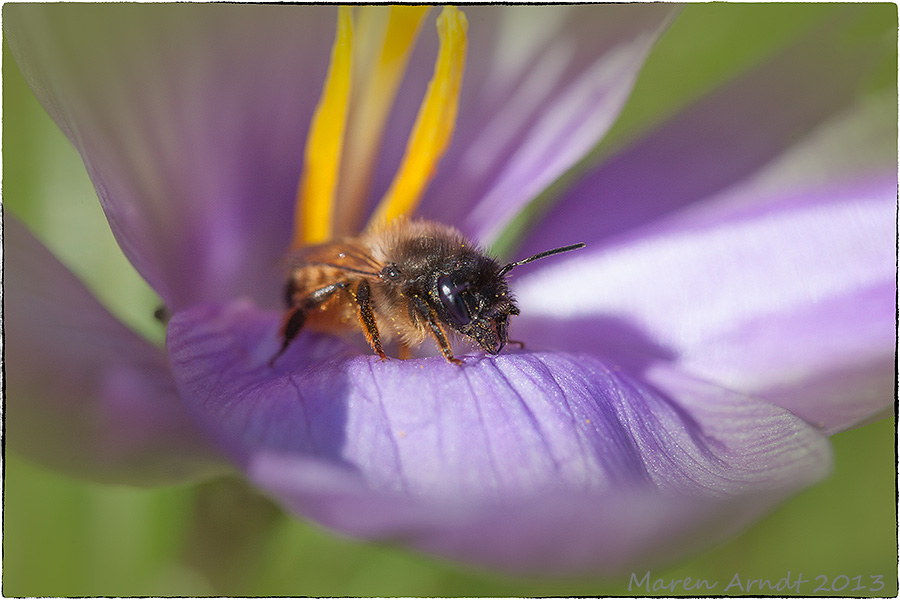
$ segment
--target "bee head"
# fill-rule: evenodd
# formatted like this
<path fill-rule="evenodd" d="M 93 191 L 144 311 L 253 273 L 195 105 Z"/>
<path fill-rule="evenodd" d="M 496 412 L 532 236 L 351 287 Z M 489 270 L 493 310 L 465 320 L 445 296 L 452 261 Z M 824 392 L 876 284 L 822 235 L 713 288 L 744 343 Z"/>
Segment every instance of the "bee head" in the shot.
<path fill-rule="evenodd" d="M 458 333 L 472 339 L 488 354 L 498 354 L 507 343 L 508 317 L 519 314 L 500 266 L 490 258 L 479 256 L 474 260 L 455 264 L 452 269 L 445 270 L 435 279 L 432 291 L 433 307 L 442 320 Z"/>
<path fill-rule="evenodd" d="M 489 354 L 498 354 L 508 342 L 508 316 L 520 314 L 512 296 L 505 276 L 514 268 L 553 255 L 581 248 L 585 245 L 579 243 L 546 251 L 516 262 L 509 263 L 502 267 L 495 261 L 481 254 L 472 253 L 464 258 L 458 257 L 439 271 L 431 287 L 432 305 L 441 319 L 459 333 L 472 339 Z"/>

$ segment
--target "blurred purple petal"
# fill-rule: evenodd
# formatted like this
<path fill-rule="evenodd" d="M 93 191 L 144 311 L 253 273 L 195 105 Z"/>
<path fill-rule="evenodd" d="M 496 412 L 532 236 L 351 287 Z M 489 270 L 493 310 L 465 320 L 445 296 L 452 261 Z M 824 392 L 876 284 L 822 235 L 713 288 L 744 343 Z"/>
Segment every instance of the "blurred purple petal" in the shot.
<path fill-rule="evenodd" d="M 249 479 L 279 499 L 283 507 L 298 514 L 310 516 L 329 527 L 352 536 L 402 543 L 459 561 L 531 575 L 588 572 L 593 576 L 623 575 L 637 566 L 649 568 L 690 554 L 733 535 L 770 510 L 789 493 L 783 490 L 726 498 L 676 496 L 631 489 L 612 489 L 592 494 L 563 489 L 501 502 L 486 502 L 475 505 L 450 497 L 441 502 L 424 502 L 406 495 L 376 493 L 353 471 L 294 454 L 263 451 L 256 454 L 247 469 Z M 816 454 L 821 469 L 807 471 L 798 485 L 808 484 L 823 473 L 828 453 L 823 445 Z"/>
<path fill-rule="evenodd" d="M 871 62 L 872 47 L 849 47 L 829 29 L 819 29 L 761 66 L 696 103 L 651 134 L 585 176 L 558 200 L 526 239 L 520 253 L 522 257 L 574 241 L 601 243 L 639 228 L 720 193 L 752 177 L 814 129 L 853 104 L 859 98 L 858 85 Z M 843 162 L 864 168 L 854 156 L 855 152 L 870 156 L 865 149 L 835 148 Z M 896 131 L 896 114 L 880 123 L 884 132 Z M 836 156 L 827 164 L 837 172 L 845 172 Z M 804 163 L 807 172 L 823 168 L 819 162 Z M 896 151 L 887 150 L 887 158 L 896 165 Z M 885 167 L 884 156 L 878 166 Z"/>
<path fill-rule="evenodd" d="M 658 224 L 651 234 L 591 251 L 522 276 L 516 287 L 523 313 L 514 332 L 535 344 L 606 352 L 627 362 L 652 356 L 672 360 L 685 370 L 729 388 L 776 402 L 831 433 L 886 411 L 892 402 L 895 327 L 895 240 L 896 182 L 892 177 L 839 186 L 817 186 L 804 191 L 783 192 L 773 202 L 772 189 L 748 187 L 708 204 L 709 213 L 698 207 L 693 213 Z M 754 193 L 762 191 L 764 201 L 753 203 Z"/>
<path fill-rule="evenodd" d="M 456 133 L 417 214 L 422 217 L 459 225 L 476 237 L 484 223 L 464 222 L 475 207 L 500 202 L 496 209 L 502 217 L 514 213 L 595 146 L 618 113 L 630 90 L 647 52 L 677 8 L 671 5 L 632 5 L 467 7 L 470 45 Z M 433 27 L 424 27 L 406 79 L 400 90 L 383 145 L 381 165 L 372 194 L 373 202 L 386 190 L 401 156 L 433 64 L 433 50 L 437 44 Z"/>
<path fill-rule="evenodd" d="M 172 309 L 197 301 L 249 295 L 273 306 L 280 290 L 278 262 L 290 237 L 293 206 L 307 127 L 326 71 L 335 17 L 335 7 L 161 4 L 31 5 L 5 6 L 5 30 L 17 62 L 39 99 L 81 153 L 117 240 L 132 263 Z"/>
<path fill-rule="evenodd" d="M 144 485 L 176 482 L 220 472 L 227 468 L 191 421 L 177 393 L 163 352 L 114 319 L 66 269 L 10 215 L 4 214 L 4 304 L 7 443 L 25 456 L 58 469 L 103 481 Z"/>
<path fill-rule="evenodd" d="M 895 309 L 896 97 L 874 98 L 847 108 L 867 63 L 862 59 L 872 48 L 854 47 L 822 35 L 794 47 L 756 72 L 710 97 L 587 177 L 562 198 L 528 240 L 521 255 L 577 240 L 589 242 L 588 250 L 524 272 L 519 288 L 523 317 L 515 333 L 542 345 L 604 352 L 638 368 L 651 357 L 676 361 L 681 367 L 730 388 L 776 402 L 831 433 L 885 414 L 892 402 Z"/>
<path fill-rule="evenodd" d="M 489 245 L 529 203 L 565 172 L 585 156 L 599 141 L 616 119 L 628 96 L 647 55 L 656 39 L 657 32 L 644 32 L 628 45 L 605 54 L 577 80 L 561 91 L 554 104 L 544 109 L 536 119 L 527 136 L 511 155 L 507 164 L 495 177 L 494 183 L 462 224 L 463 230 L 470 232 L 471 236 Z M 480 155 L 472 161 L 486 162 Z"/>
<path fill-rule="evenodd" d="M 296 511 L 354 535 L 402 539 L 421 548 L 458 558 L 512 569 L 575 570 L 598 566 L 606 572 L 622 569 L 634 559 L 667 559 L 732 531 L 788 494 L 822 477 L 830 467 L 827 441 L 798 419 L 775 406 L 734 395 L 656 365 L 642 383 L 590 356 L 517 353 L 495 357 L 467 357 L 463 369 L 440 358 L 381 362 L 373 356 L 348 356 L 322 338 L 306 335 L 270 368 L 268 361 L 277 349 L 278 315 L 261 313 L 247 304 L 199 307 L 176 315 L 170 326 L 169 349 L 180 392 L 228 453 L 246 469 L 250 478 Z M 559 541 L 570 540 L 570 550 L 560 553 Z"/>

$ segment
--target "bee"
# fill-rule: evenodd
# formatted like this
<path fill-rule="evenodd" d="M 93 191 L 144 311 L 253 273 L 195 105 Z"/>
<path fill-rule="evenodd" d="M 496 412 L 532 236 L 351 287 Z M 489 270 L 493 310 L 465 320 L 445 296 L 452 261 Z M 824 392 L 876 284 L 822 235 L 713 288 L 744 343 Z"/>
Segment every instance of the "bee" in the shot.
<path fill-rule="evenodd" d="M 333 332 L 351 329 L 358 324 L 375 354 L 387 360 L 382 341 L 398 336 L 401 356 L 431 336 L 448 362 L 462 364 L 453 354 L 447 333 L 456 334 L 473 342 L 490 355 L 497 355 L 508 342 L 508 319 L 520 313 L 505 278 L 512 269 L 545 257 L 581 248 L 582 243 L 561 247 L 501 266 L 454 228 L 429 221 L 399 219 L 386 227 L 371 229 L 358 236 L 298 249 L 289 255 L 287 261 L 290 273 L 285 292 L 288 307 L 281 330 L 282 346 L 272 361 L 281 355 L 304 326 L 316 331 Z"/>

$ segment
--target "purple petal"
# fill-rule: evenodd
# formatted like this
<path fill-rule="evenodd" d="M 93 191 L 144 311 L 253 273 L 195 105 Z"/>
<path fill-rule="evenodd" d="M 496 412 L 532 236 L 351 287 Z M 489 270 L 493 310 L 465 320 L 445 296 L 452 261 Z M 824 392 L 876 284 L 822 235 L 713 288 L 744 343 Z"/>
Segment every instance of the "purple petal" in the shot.
<path fill-rule="evenodd" d="M 803 136 L 854 104 L 858 97 L 858 84 L 872 61 L 872 47 L 850 48 L 830 30 L 818 31 L 733 83 L 703 99 L 629 149 L 620 153 L 580 180 L 569 192 L 565 193 L 533 231 L 521 251 L 521 257 L 576 241 L 601 242 L 621 235 L 714 196 L 750 178 L 797 143 Z M 827 168 L 845 175 L 845 165 L 856 165 L 856 172 L 864 172 L 854 155 L 872 156 L 862 144 L 856 144 L 851 148 L 838 146 L 831 151 L 835 158 L 826 165 L 820 160 L 804 165 L 806 178 Z M 895 143 L 896 114 L 878 124 Z M 896 166 L 896 150 L 880 144 L 882 167 L 885 155 Z"/>
<path fill-rule="evenodd" d="M 839 186 L 822 186 L 776 194 L 764 186 L 738 190 L 690 214 L 658 224 L 645 235 L 614 245 L 585 250 L 571 259 L 523 276 L 516 287 L 523 315 L 513 333 L 546 346 L 607 352 L 626 361 L 650 357 L 667 358 L 688 372 L 733 389 L 778 403 L 830 433 L 889 410 L 892 400 L 895 333 L 895 240 L 896 180 L 892 177 Z M 765 199 L 753 202 L 760 191 Z"/>
<path fill-rule="evenodd" d="M 274 306 L 280 284 L 279 260 L 291 235 L 292 213 L 306 131 L 325 74 L 335 21 L 334 7 L 110 4 L 90 5 L 47 4 L 10 6 L 4 9 L 4 28 L 18 64 L 42 103 L 81 153 L 118 242 L 137 269 L 172 309 L 205 299 L 222 299 L 247 295 Z"/>
<path fill-rule="evenodd" d="M 729 534 L 791 492 L 823 476 L 830 465 L 826 439 L 782 409 L 720 390 L 657 365 L 642 383 L 593 357 L 545 353 L 466 358 L 463 368 L 438 358 L 381 362 L 376 357 L 351 355 L 334 341 L 305 334 L 271 368 L 268 361 L 277 349 L 278 315 L 261 313 L 247 304 L 199 307 L 177 314 L 170 326 L 169 347 L 179 389 L 196 415 L 254 481 L 291 509 L 355 536 L 399 539 L 431 552 L 508 569 L 577 570 L 596 567 L 611 573 L 639 561 L 668 559 Z"/>
<path fill-rule="evenodd" d="M 625 47 L 615 49 L 607 54 L 578 79 L 561 92 L 554 105 L 548 107 L 536 120 L 528 134 L 511 156 L 491 187 L 474 208 L 461 227 L 489 246 L 527 204 L 588 153 L 600 140 L 615 120 L 629 95 L 638 73 L 656 38 L 655 32 L 646 32 Z M 473 161 L 484 162 L 479 154 Z"/>
<path fill-rule="evenodd" d="M 523 318 L 514 334 L 553 347 L 606 352 L 638 365 L 649 356 L 671 360 L 701 377 L 778 403 L 831 433 L 886 413 L 892 400 L 895 298 L 896 98 L 892 93 L 839 111 L 854 97 L 854 84 L 868 62 L 859 58 L 872 48 L 849 52 L 826 35 L 799 45 L 745 79 L 712 96 L 583 180 L 552 210 L 523 248 L 522 255 L 575 241 L 589 242 L 589 250 L 536 267 L 519 285 Z M 536 271 L 559 268 L 557 276 L 541 277 Z"/>
<path fill-rule="evenodd" d="M 102 481 L 138 484 L 177 482 L 222 471 L 227 468 L 190 419 L 177 394 L 163 351 L 144 340 L 114 319 L 68 271 L 8 213 L 4 215 L 4 304 L 7 440 L 11 448 L 40 463 Z"/>
<path fill-rule="evenodd" d="M 491 226 L 500 226 L 596 145 L 620 111 L 646 55 L 675 8 L 661 5 L 467 7 L 470 45 L 455 137 L 425 196 L 419 216 L 457 225 L 474 238 L 490 234 L 479 219 L 465 220 L 477 208 Z M 433 64 L 434 28 L 426 25 L 394 108 L 382 152 L 381 166 L 372 191 L 376 200 L 388 185 L 399 162 Z"/>

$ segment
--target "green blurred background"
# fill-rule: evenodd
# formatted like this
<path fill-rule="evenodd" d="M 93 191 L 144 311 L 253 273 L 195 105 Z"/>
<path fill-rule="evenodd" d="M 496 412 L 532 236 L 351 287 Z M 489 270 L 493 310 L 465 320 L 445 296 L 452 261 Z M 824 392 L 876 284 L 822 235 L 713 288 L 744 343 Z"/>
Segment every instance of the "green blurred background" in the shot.
<path fill-rule="evenodd" d="M 398 548 L 346 540 L 281 514 L 272 504 L 239 482 L 227 480 L 171 488 L 139 489 L 86 483 L 53 473 L 6 453 L 2 589 L 4 596 L 253 595 L 327 596 L 518 596 L 643 595 L 643 589 L 628 588 L 628 580 L 512 578 L 443 562 Z M 668 569 L 653 570 L 651 579 L 719 581 L 719 594 L 737 573 L 744 580 L 803 576 L 802 595 L 894 596 L 897 592 L 896 442 L 894 421 L 889 419 L 834 437 L 835 471 L 831 478 L 799 494 L 737 538 Z M 114 243 L 78 155 L 32 97 L 3 45 L 3 200 L 98 296 L 114 314 L 155 342 L 162 343 L 163 330 L 151 316 L 159 301 L 128 264 Z M 624 114 L 599 150 L 611 151 L 707 91 L 750 68 L 821 20 L 834 16 L 840 5 L 754 5 L 705 4 L 687 6 L 654 50 Z M 870 4 L 860 9 L 855 35 L 885 37 L 885 58 L 866 90 L 896 89 L 896 5 Z M 878 576 L 885 586 L 879 591 L 853 588 L 872 585 Z M 837 583 L 835 592 L 813 592 L 821 584 Z"/>

